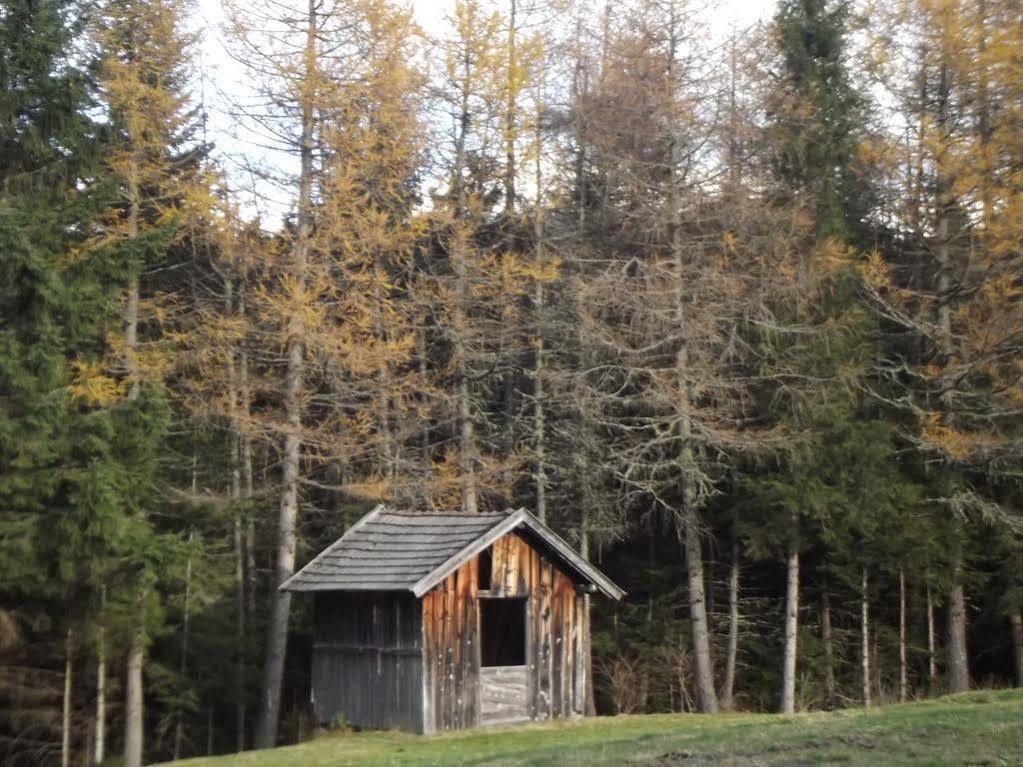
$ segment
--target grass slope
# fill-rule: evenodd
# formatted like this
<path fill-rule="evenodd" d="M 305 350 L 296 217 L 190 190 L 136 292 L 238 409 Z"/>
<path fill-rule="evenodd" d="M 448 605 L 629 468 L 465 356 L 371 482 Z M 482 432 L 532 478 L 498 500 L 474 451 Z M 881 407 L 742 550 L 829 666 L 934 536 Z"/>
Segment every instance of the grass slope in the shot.
<path fill-rule="evenodd" d="M 182 767 L 353 767 L 455 765 L 598 767 L 605 765 L 632 765 L 636 767 L 773 767 L 807 765 L 983 765 L 1023 767 L 1023 690 L 973 693 L 931 701 L 873 709 L 789 716 L 739 714 L 712 716 L 676 715 L 627 716 L 530 725 L 513 729 L 445 734 L 427 738 L 394 732 L 326 735 L 308 743 L 266 751 L 177 762 Z"/>

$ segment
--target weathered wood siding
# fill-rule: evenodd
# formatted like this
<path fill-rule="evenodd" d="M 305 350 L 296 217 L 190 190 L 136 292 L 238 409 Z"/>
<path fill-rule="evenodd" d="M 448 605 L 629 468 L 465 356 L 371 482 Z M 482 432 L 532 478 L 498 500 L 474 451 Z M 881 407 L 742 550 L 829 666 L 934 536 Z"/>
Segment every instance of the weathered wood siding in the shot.
<path fill-rule="evenodd" d="M 427 733 L 475 726 L 478 722 L 479 687 L 478 682 L 479 665 L 477 595 L 477 558 L 472 558 L 422 598 L 423 632 L 423 707 L 424 729 Z"/>
<path fill-rule="evenodd" d="M 528 666 L 496 666 L 480 668 L 480 724 L 484 726 L 520 722 L 529 719 L 528 694 Z"/>
<path fill-rule="evenodd" d="M 371 593 L 365 594 L 330 592 L 317 595 L 315 605 L 315 626 L 312 671 L 312 695 L 316 716 L 321 723 L 328 723 L 341 715 L 351 724 L 359 727 L 389 729 L 395 727 L 416 732 L 423 732 L 422 703 L 422 614 L 419 601 L 409 593 Z"/>
<path fill-rule="evenodd" d="M 576 593 L 573 581 L 553 565 L 553 561 L 514 532 L 497 540 L 492 547 L 493 567 L 489 597 L 527 597 L 527 672 L 525 698 L 526 713 L 530 719 L 559 718 L 585 714 L 586 670 L 583 666 L 583 596 Z M 483 724 L 480 711 L 480 669 L 478 599 L 489 598 L 478 594 L 478 559 L 473 557 L 422 599 L 424 663 L 423 690 L 425 732 L 459 729 Z"/>

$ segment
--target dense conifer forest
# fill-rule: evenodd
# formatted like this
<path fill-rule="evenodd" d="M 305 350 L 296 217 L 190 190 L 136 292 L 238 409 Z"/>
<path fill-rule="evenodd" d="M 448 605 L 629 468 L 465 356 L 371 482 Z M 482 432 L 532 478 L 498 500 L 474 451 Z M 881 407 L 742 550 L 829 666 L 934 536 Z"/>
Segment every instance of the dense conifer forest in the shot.
<path fill-rule="evenodd" d="M 1023 681 L 1023 17 L 1015 0 L 781 0 L 767 22 L 723 32 L 699 0 L 453 0 L 443 34 L 426 34 L 400 0 L 264 0 L 226 5 L 225 56 L 243 67 L 251 91 L 231 106 L 258 151 L 240 160 L 211 138 L 194 9 L 187 0 L 3 0 L 0 16 L 0 762 L 11 765 L 141 763 L 296 742 L 316 729 L 309 706 L 310 604 L 276 587 L 377 503 L 410 509 L 529 509 L 630 592 L 621 604 L 592 600 L 594 701 L 598 712 L 794 711 L 870 705 Z"/>

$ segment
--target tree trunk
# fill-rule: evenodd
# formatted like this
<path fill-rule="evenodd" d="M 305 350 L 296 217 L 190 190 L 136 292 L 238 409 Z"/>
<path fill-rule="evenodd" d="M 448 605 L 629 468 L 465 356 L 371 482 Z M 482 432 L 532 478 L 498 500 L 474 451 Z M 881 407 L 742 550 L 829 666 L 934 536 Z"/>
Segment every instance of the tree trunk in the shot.
<path fill-rule="evenodd" d="M 825 707 L 829 709 L 833 708 L 836 702 L 836 683 L 834 665 L 833 633 L 831 619 L 830 596 L 826 586 L 821 597 L 821 630 L 825 661 L 825 692 L 826 698 Z"/>
<path fill-rule="evenodd" d="M 547 488 L 546 459 L 545 344 L 546 339 L 544 283 L 542 277 L 536 280 L 534 299 L 535 322 L 536 326 L 534 384 L 534 438 L 536 457 L 536 502 L 537 516 L 542 522 L 546 522 L 547 514 L 546 492 Z M 542 274 L 545 257 L 544 247 L 545 223 L 543 212 L 543 200 L 542 153 L 539 149 L 542 145 L 542 114 L 538 105 L 536 118 L 535 139 L 538 147 L 535 166 L 536 203 L 534 217 L 535 261 L 537 270 Z M 537 104 L 541 103 L 538 92 Z"/>
<path fill-rule="evenodd" d="M 179 674 L 184 680 L 187 670 L 187 660 L 189 647 L 192 556 L 190 551 L 186 561 L 184 601 L 183 608 L 183 621 L 180 664 L 179 665 Z M 179 707 L 175 715 L 176 721 L 173 748 L 173 760 L 176 761 L 180 759 L 183 736 L 183 714 Z M 190 529 L 188 539 L 190 547 L 194 540 L 194 529 Z M 193 498 L 195 493 L 195 472 L 193 467 Z"/>
<path fill-rule="evenodd" d="M 276 744 L 281 692 L 289 622 L 291 594 L 278 589 L 293 573 L 295 563 L 298 505 L 297 488 L 300 454 L 300 440 L 297 430 L 301 427 L 294 422 L 298 419 L 298 381 L 294 380 L 288 384 L 289 393 L 287 406 L 289 426 L 296 431 L 286 437 L 284 455 L 284 487 L 279 510 L 277 557 L 274 586 L 270 594 L 270 610 L 263 677 L 263 702 L 255 737 L 255 747 L 270 748 Z M 297 353 L 291 357 L 292 362 L 289 366 L 297 371 L 299 364 L 294 360 L 301 355 L 300 344 L 292 344 Z"/>
<path fill-rule="evenodd" d="M 905 572 L 900 568 L 899 573 L 899 702 L 907 701 L 908 691 L 907 646 L 906 603 Z"/>
<path fill-rule="evenodd" d="M 459 457 L 461 480 L 461 496 L 462 510 L 471 513 L 478 512 L 478 499 L 475 427 L 470 396 L 469 375 L 466 338 L 468 332 L 464 308 L 467 301 L 468 290 L 467 267 L 464 253 L 456 253 L 457 293 L 455 300 L 455 342 L 458 372 L 457 396 L 457 411 L 459 426 Z"/>
<path fill-rule="evenodd" d="M 66 635 L 65 650 L 65 662 L 64 683 L 62 707 L 61 736 L 61 767 L 69 767 L 71 756 L 71 707 L 73 663 L 72 654 L 72 642 L 73 634 L 69 628 Z"/>
<path fill-rule="evenodd" d="M 799 553 L 797 547 L 791 546 L 787 558 L 787 568 L 785 614 L 783 668 L 781 714 L 792 714 L 795 710 L 796 671 L 798 647 L 799 571 Z"/>
<path fill-rule="evenodd" d="M 462 373 L 458 386 L 458 410 L 460 425 L 460 442 L 462 485 L 462 509 L 467 512 L 475 514 L 478 510 L 478 491 L 476 477 L 475 440 L 467 376 L 467 372 Z"/>
<path fill-rule="evenodd" d="M 647 550 L 647 567 L 649 572 L 653 572 L 656 562 L 656 523 L 651 516 Z M 649 590 L 646 599 L 646 614 L 645 618 L 647 630 L 651 630 L 654 622 L 654 595 L 653 590 Z"/>
<path fill-rule="evenodd" d="M 516 99 L 518 84 L 516 37 L 517 11 L 516 0 L 510 0 L 507 45 L 506 110 L 504 132 L 506 163 L 504 176 L 505 198 L 505 214 L 511 216 L 514 211 L 516 196 L 515 187 L 516 173 L 515 143 L 517 106 Z"/>
<path fill-rule="evenodd" d="M 881 677 L 879 652 L 878 633 L 876 631 L 872 633 L 871 641 L 872 651 L 871 671 L 872 675 L 872 695 L 881 690 Z"/>
<path fill-rule="evenodd" d="M 868 576 L 865 566 L 862 571 L 861 582 L 861 648 L 862 680 L 862 699 L 864 707 L 870 707 L 871 698 L 869 623 Z"/>
<path fill-rule="evenodd" d="M 256 552 L 256 531 L 255 520 L 249 515 L 245 528 L 245 538 L 244 542 L 246 561 L 246 580 L 247 614 L 254 617 L 256 613 L 257 589 L 257 572 L 255 550 Z"/>
<path fill-rule="evenodd" d="M 418 501 L 427 509 L 435 509 L 430 485 L 433 468 L 433 454 L 430 433 L 430 420 L 426 418 L 418 418 L 420 453 Z M 429 374 L 429 357 L 427 329 L 430 319 L 428 308 L 423 307 L 419 316 L 419 326 L 416 333 L 417 355 L 417 363 L 420 380 L 425 387 Z"/>
<path fill-rule="evenodd" d="M 240 507 L 244 470 L 242 466 L 242 439 L 238 419 L 236 416 L 232 437 L 231 461 L 237 466 L 237 470 L 232 472 L 231 494 L 234 507 L 233 534 L 235 565 L 235 644 L 236 662 L 235 677 L 236 737 L 236 751 L 242 751 L 245 747 L 245 735 L 246 709 L 244 697 L 245 661 L 246 663 L 245 642 L 247 617 L 246 610 L 246 586 L 245 567 L 247 555 L 245 541 L 244 521 Z"/>
<path fill-rule="evenodd" d="M 544 338 L 541 330 L 538 334 L 535 343 L 535 350 L 536 358 L 534 372 L 534 432 L 536 475 L 535 480 L 537 517 L 542 522 L 547 523 L 547 509 L 546 492 L 547 486 L 546 463 L 546 439 L 544 401 Z M 543 291 L 542 287 L 537 287 L 537 301 L 542 302 Z"/>
<path fill-rule="evenodd" d="M 954 201 L 950 180 L 938 178 L 938 208 L 936 257 L 938 268 L 937 286 L 938 300 L 937 315 L 940 349 L 946 360 L 952 355 L 953 347 L 951 326 L 952 270 L 950 219 Z M 960 556 L 952 567 L 953 585 L 948 598 L 947 621 L 947 670 L 948 692 L 955 693 L 967 691 L 970 685 L 967 649 L 965 598 L 962 582 L 962 562 Z M 949 52 L 943 51 L 938 98 L 938 129 L 945 135 L 951 87 Z M 952 386 L 946 386 L 947 391 L 941 395 L 941 405 L 946 410 L 952 410 Z"/>
<path fill-rule="evenodd" d="M 235 644 L 236 662 L 235 675 L 236 741 L 236 750 L 240 752 L 245 749 L 245 737 L 246 709 L 244 697 L 245 663 L 245 635 L 246 623 L 244 567 L 244 535 L 242 527 L 242 520 L 236 510 L 234 525 L 235 575 Z"/>
<path fill-rule="evenodd" d="M 300 385 L 303 349 L 301 342 L 294 338 L 289 343 L 289 356 L 285 408 L 289 431 L 285 439 L 283 467 L 283 491 L 279 506 L 278 537 L 274 586 L 270 593 L 270 609 L 263 676 L 263 702 L 255 737 L 255 747 L 270 748 L 276 744 L 281 690 L 289 624 L 291 594 L 278 589 L 293 573 L 295 562 L 298 508 L 298 476 L 300 467 L 301 441 Z"/>
<path fill-rule="evenodd" d="M 127 658 L 127 667 L 125 701 L 125 727 L 123 767 L 142 767 L 143 760 L 144 727 L 143 694 L 143 669 L 145 646 L 145 639 L 141 628 L 136 628 L 132 635 Z M 137 608 L 142 613 L 142 605 Z M 141 619 L 138 625 L 142 625 Z"/>
<path fill-rule="evenodd" d="M 729 617 L 729 632 L 724 681 L 720 699 L 721 707 L 725 710 L 732 710 L 734 705 L 734 692 L 737 658 L 739 627 L 739 599 L 740 569 L 738 540 L 733 528 L 732 541 L 732 558 L 730 566 L 728 585 Z"/>
<path fill-rule="evenodd" d="M 95 767 L 99 767 L 106 757 L 106 630 L 101 622 L 96 632 L 96 725 L 95 736 L 92 747 L 92 763 Z M 99 601 L 102 608 L 106 603 L 106 590 L 100 586 Z M 100 616 L 100 622 L 104 618 Z"/>
<path fill-rule="evenodd" d="M 1014 654 L 1015 676 L 1015 683 L 1017 687 L 1023 688 L 1023 615 L 1018 611 L 1014 611 L 1010 618 L 1012 639 Z"/>
<path fill-rule="evenodd" d="M 470 398 L 466 311 L 469 294 L 469 279 L 466 248 L 466 243 L 460 235 L 451 252 L 456 281 L 453 312 L 454 337 L 453 341 L 457 370 L 456 404 L 459 427 L 459 468 L 461 476 L 461 494 L 462 510 L 473 513 L 478 511 L 477 499 L 478 493 L 476 475 L 476 452 L 473 416 Z M 455 211 L 456 219 L 459 223 L 466 214 L 466 197 L 464 175 L 466 144 L 471 119 L 469 81 L 471 62 L 468 56 L 462 61 L 465 70 L 460 98 L 460 118 L 455 150 L 455 158 L 452 182 L 454 188 L 456 204 Z"/>
<path fill-rule="evenodd" d="M 950 591 L 947 613 L 947 670 L 948 692 L 953 693 L 967 692 L 970 688 L 970 683 L 966 628 L 966 609 L 963 583 L 957 582 Z M 957 565 L 953 571 L 957 581 L 962 565 Z"/>
<path fill-rule="evenodd" d="M 141 767 L 144 740 L 143 697 L 143 670 L 145 647 L 145 622 L 144 595 L 140 586 L 136 618 L 138 622 L 133 630 L 127 657 L 127 669 L 125 691 L 125 706 L 124 767 Z M 126 370 L 129 382 L 127 397 L 129 401 L 137 400 L 140 390 L 140 373 L 137 360 L 140 283 L 138 275 L 134 273 L 129 277 L 124 315 L 124 332 L 126 356 Z M 135 181 L 137 174 L 133 157 L 129 173 L 128 192 L 129 205 L 128 218 L 128 238 L 137 239 L 140 211 L 139 191 Z"/>
<path fill-rule="evenodd" d="M 398 492 L 395 486 L 395 472 L 398 456 L 398 446 L 401 440 L 396 440 L 392 427 L 391 377 L 388 363 L 385 359 L 378 365 L 376 390 L 377 400 L 377 418 L 382 447 L 381 474 L 387 482 L 390 497 L 395 498 Z M 373 259 L 373 313 L 374 333 L 377 340 L 385 344 L 390 338 L 381 313 L 387 298 L 381 288 L 385 279 L 384 268 L 379 255 Z"/>
<path fill-rule="evenodd" d="M 717 713 L 718 705 L 710 646 L 698 512 L 690 471 L 695 459 L 692 437 L 692 396 L 689 363 L 689 348 L 686 337 L 688 322 L 685 295 L 686 278 L 685 271 L 687 256 L 683 241 L 682 220 L 682 197 L 684 180 L 680 175 L 680 142 L 673 135 L 669 149 L 670 168 L 669 189 L 671 224 L 671 247 L 675 273 L 675 318 L 680 338 L 675 357 L 676 412 L 678 416 L 680 449 L 679 468 L 681 476 L 682 506 L 679 520 L 683 526 L 691 626 L 693 642 L 695 681 L 698 710 L 703 713 Z M 674 77 L 675 58 L 678 46 L 677 27 L 673 22 L 669 48 L 669 76 Z"/>
<path fill-rule="evenodd" d="M 697 709 L 702 713 L 717 713 L 719 707 L 713 679 L 713 666 L 710 649 L 709 629 L 704 590 L 704 578 L 699 523 L 695 511 L 689 510 L 682 522 L 687 570 L 689 602 L 694 658 L 694 668 L 697 702 Z"/>
<path fill-rule="evenodd" d="M 584 115 L 581 106 L 584 102 L 583 96 L 587 89 L 582 42 L 583 37 L 582 26 L 582 12 L 577 17 L 575 35 L 575 58 L 571 88 L 573 108 L 573 133 L 575 145 L 574 162 L 574 181 L 577 197 L 576 235 L 581 241 L 586 227 L 586 210 L 587 202 L 585 176 L 586 153 L 583 137 L 583 123 Z"/>
<path fill-rule="evenodd" d="M 926 587 L 927 636 L 928 644 L 928 672 L 929 686 L 933 690 L 937 677 L 935 612 L 930 584 L 928 583 Z"/>
<path fill-rule="evenodd" d="M 978 118 L 977 131 L 980 144 L 979 170 L 981 175 L 979 186 L 982 213 L 980 230 L 985 233 L 989 232 L 995 209 L 992 191 L 995 182 L 991 148 L 992 130 L 990 88 L 989 78 L 992 70 L 987 58 L 988 38 L 987 31 L 992 27 L 989 23 L 986 0 L 978 0 L 976 4 L 977 15 L 972 25 L 978 36 L 977 45 L 977 58 L 980 64 L 978 68 L 977 96 Z"/>
<path fill-rule="evenodd" d="M 255 748 L 270 748 L 276 744 L 277 739 L 284 665 L 286 656 L 291 594 L 278 589 L 294 572 L 298 513 L 298 482 L 300 469 L 302 429 L 302 391 L 305 353 L 303 338 L 305 330 L 299 316 L 295 315 L 289 321 L 284 404 L 286 427 L 282 464 L 283 484 L 279 508 L 277 550 L 274 586 L 270 592 L 270 609 L 263 674 L 263 698 L 254 740 Z M 312 212 L 314 105 L 307 87 L 300 98 L 301 122 L 299 194 L 297 212 L 297 229 L 291 264 L 292 274 L 299 286 L 305 285 Z M 317 0 L 308 0 L 304 77 L 307 84 L 315 79 L 314 69 L 317 59 Z"/>
<path fill-rule="evenodd" d="M 248 428 L 251 397 L 249 382 L 248 352 L 243 343 L 239 356 L 239 383 L 240 401 L 239 406 L 240 416 L 243 420 L 240 436 L 241 475 L 242 483 L 242 497 L 246 507 L 246 517 L 244 535 L 245 563 L 245 582 L 244 589 L 247 601 L 247 614 L 251 620 L 256 612 L 256 584 L 257 580 L 255 554 L 255 523 L 251 506 L 254 492 L 252 442 Z M 239 302 L 238 313 L 240 317 L 245 318 L 246 295 L 244 283 L 239 288 Z"/>
<path fill-rule="evenodd" d="M 233 351 L 228 359 L 230 438 L 228 454 L 230 483 L 230 496 L 233 509 L 233 532 L 235 596 L 235 646 L 236 662 L 234 686 L 236 713 L 236 751 L 244 751 L 245 735 L 245 716 L 244 693 L 245 658 L 244 645 L 246 620 L 245 601 L 245 552 L 243 522 L 241 507 L 243 476 L 241 408 L 244 399 L 242 362 L 240 355 L 237 368 Z M 225 284 L 228 314 L 234 313 L 231 282 L 228 278 Z M 239 296 L 239 313 L 245 309 Z M 177 754 L 178 744 L 176 740 L 175 749 Z"/>

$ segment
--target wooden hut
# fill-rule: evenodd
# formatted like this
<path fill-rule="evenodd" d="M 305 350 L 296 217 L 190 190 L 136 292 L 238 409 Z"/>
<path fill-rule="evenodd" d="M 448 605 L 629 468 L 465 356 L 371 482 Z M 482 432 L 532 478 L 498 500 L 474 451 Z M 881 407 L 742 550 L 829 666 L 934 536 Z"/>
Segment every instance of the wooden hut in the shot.
<path fill-rule="evenodd" d="M 395 511 L 381 506 L 369 513 L 283 585 L 284 590 L 315 593 L 315 626 L 312 668 L 312 701 L 320 723 L 342 718 L 356 727 L 397 728 L 426 733 L 503 723 L 585 715 L 588 666 L 583 595 L 597 592 L 617 601 L 625 593 L 526 510 L 478 513 Z"/>

